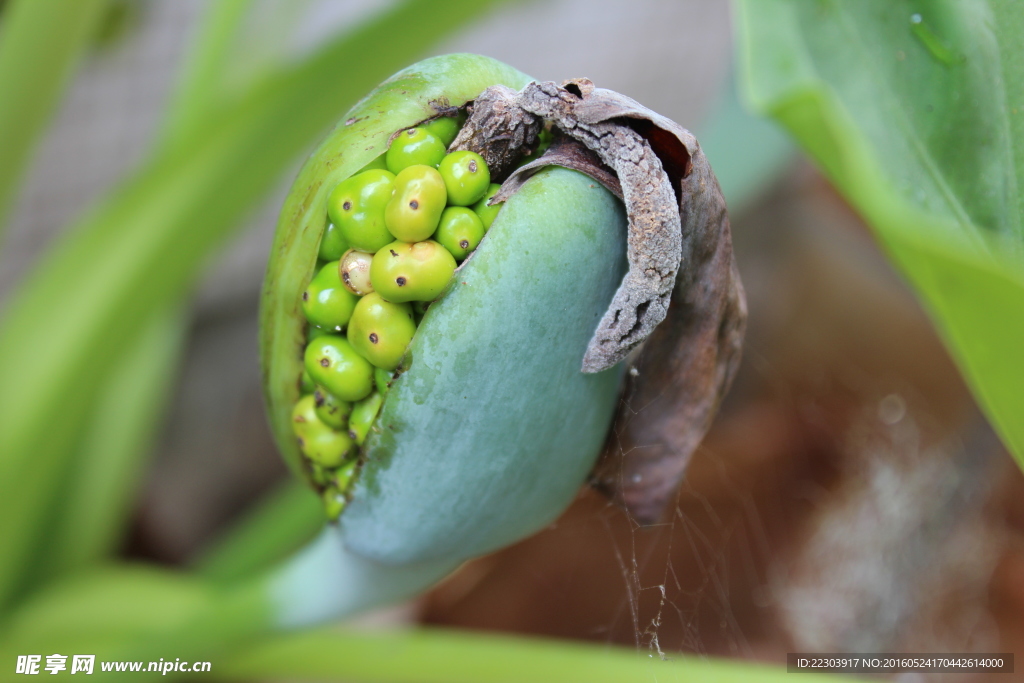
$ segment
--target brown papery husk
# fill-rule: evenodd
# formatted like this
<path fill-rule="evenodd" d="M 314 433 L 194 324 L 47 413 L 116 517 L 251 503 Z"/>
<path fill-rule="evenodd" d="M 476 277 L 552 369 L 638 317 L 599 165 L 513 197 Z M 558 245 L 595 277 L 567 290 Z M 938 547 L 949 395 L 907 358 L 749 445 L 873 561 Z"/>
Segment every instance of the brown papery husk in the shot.
<path fill-rule="evenodd" d="M 482 154 L 499 178 L 534 144 L 543 121 L 548 119 L 561 137 L 544 156 L 514 171 L 491 203 L 506 199 L 531 174 L 545 165 L 560 165 L 589 174 L 625 201 L 629 222 L 627 254 L 630 268 L 589 345 L 581 366 L 583 372 L 599 372 L 628 357 L 629 368 L 620 406 L 602 456 L 594 470 L 591 483 L 627 509 L 639 523 L 655 523 L 676 492 L 690 458 L 705 435 L 738 367 L 746 318 L 745 297 L 733 254 L 728 213 L 719 185 L 695 137 L 683 127 L 618 93 L 594 87 L 588 79 L 575 79 L 559 85 L 552 82 L 532 83 L 519 92 L 499 86 L 487 89 L 472 105 L 472 114 L 451 149 L 470 149 Z"/>

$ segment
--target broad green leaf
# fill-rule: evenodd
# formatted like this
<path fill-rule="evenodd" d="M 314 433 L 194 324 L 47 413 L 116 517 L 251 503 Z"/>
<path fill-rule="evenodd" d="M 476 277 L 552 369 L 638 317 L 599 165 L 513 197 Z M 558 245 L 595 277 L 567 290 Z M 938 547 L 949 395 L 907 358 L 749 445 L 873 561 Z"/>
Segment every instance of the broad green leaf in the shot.
<path fill-rule="evenodd" d="M 107 5 L 107 0 L 78 0 L 70 3 L 59 0 L 12 0 L 5 9 L 4 20 L 0 26 L 0 151 L 0 229 L 4 223 L 35 142 L 45 128 L 70 76 L 94 32 Z"/>
<path fill-rule="evenodd" d="M 1019 45 L 1024 23 L 1024 4 L 1000 0 L 875 0 L 858 2 L 778 0 L 737 0 L 738 40 L 748 96 L 757 109 L 783 123 L 875 230 L 886 251 L 916 289 L 982 405 L 1020 464 L 1024 466 L 1024 265 L 1023 196 L 1017 186 L 1024 178 L 1024 57 Z"/>
<path fill-rule="evenodd" d="M 322 629 L 268 638 L 221 658 L 212 672 L 221 681 L 273 680 L 363 683 L 573 683 L 662 683 L 699 681 L 703 683 L 789 683 L 794 678 L 783 667 L 671 654 L 664 660 L 652 653 L 628 648 L 518 637 L 486 635 L 438 629 L 421 629 L 404 633 L 361 633 L 336 629 Z M 808 683 L 835 683 L 855 678 L 800 673 L 799 680 Z"/>
<path fill-rule="evenodd" d="M 288 164 L 357 97 L 446 34 L 495 3 L 460 0 L 437 6 L 425 0 L 406 0 L 350 34 L 333 41 L 303 61 L 272 76 L 234 104 L 212 115 L 206 124 L 146 164 L 110 198 L 90 211 L 47 255 L 12 300 L 0 330 L 0 604 L 8 602 L 27 571 L 32 550 L 59 489 L 76 437 L 96 392 L 152 310 L 177 303 L 188 293 L 213 249 L 220 245 L 246 212 L 256 206 Z M 60 406 L 61 420 L 54 424 L 53 407 Z"/>

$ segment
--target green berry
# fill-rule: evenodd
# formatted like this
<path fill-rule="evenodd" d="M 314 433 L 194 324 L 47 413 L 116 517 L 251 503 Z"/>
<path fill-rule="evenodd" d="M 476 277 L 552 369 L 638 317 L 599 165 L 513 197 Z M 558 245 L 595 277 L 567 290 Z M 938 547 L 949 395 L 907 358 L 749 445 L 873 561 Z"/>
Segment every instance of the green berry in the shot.
<path fill-rule="evenodd" d="M 386 162 L 388 170 L 396 175 L 408 167 L 415 165 L 426 165 L 435 168 L 445 155 L 447 150 L 446 145 L 442 140 L 422 127 L 417 127 L 402 131 L 392 142 L 386 154 Z"/>
<path fill-rule="evenodd" d="M 333 486 L 329 486 L 322 492 L 322 499 L 324 507 L 324 513 L 328 522 L 335 522 L 344 510 L 347 501 L 343 494 L 338 489 Z"/>
<path fill-rule="evenodd" d="M 485 233 L 482 221 L 474 211 L 468 208 L 455 206 L 446 208 L 442 214 L 438 228 L 432 238 L 446 248 L 458 262 L 464 259 L 478 246 Z"/>
<path fill-rule="evenodd" d="M 489 201 L 500 189 L 500 185 L 491 183 L 487 191 L 481 199 L 473 205 L 473 210 L 480 218 L 484 228 L 485 232 L 490 229 L 491 225 L 501 208 L 501 204 L 497 204 L 492 206 L 487 206 Z"/>
<path fill-rule="evenodd" d="M 342 331 L 341 327 L 336 327 L 326 328 L 311 324 L 307 326 L 307 342 L 318 337 L 330 334 L 336 334 Z"/>
<path fill-rule="evenodd" d="M 325 468 L 315 463 L 309 462 L 311 480 L 320 487 L 324 487 L 331 483 L 333 470 Z"/>
<path fill-rule="evenodd" d="M 373 255 L 367 252 L 354 250 L 348 250 L 339 262 L 340 279 L 348 290 L 358 296 L 363 296 L 374 291 L 370 279 L 370 267 Z"/>
<path fill-rule="evenodd" d="M 319 247 L 319 259 L 326 261 L 335 261 L 339 259 L 349 247 L 339 228 L 334 223 L 328 222 L 325 228 Z"/>
<path fill-rule="evenodd" d="M 304 363 L 307 371 L 316 384 L 323 387 L 342 401 L 356 401 L 366 397 L 373 388 L 373 366 L 367 361 L 353 348 L 346 338 L 338 335 L 325 335 L 311 341 L 305 350 Z"/>
<path fill-rule="evenodd" d="M 356 403 L 350 416 L 348 436 L 359 446 L 363 445 L 383 402 L 383 397 L 378 393 L 374 393 L 363 400 Z"/>
<path fill-rule="evenodd" d="M 301 395 L 312 394 L 316 388 L 315 384 L 307 371 L 303 370 L 300 380 L 300 391 Z"/>
<path fill-rule="evenodd" d="M 451 253 L 434 240 L 413 243 L 394 242 L 376 253 L 371 264 L 371 281 L 375 291 L 386 300 L 397 303 L 413 301 L 433 301 L 443 292 L 456 268 L 455 260 Z"/>
<path fill-rule="evenodd" d="M 421 125 L 422 128 L 439 139 L 446 148 L 451 145 L 460 130 L 461 126 L 457 118 L 444 116 Z"/>
<path fill-rule="evenodd" d="M 353 440 L 347 431 L 336 431 L 320 420 L 316 412 L 314 396 L 303 396 L 296 404 L 292 412 L 293 429 L 299 442 L 300 448 L 304 455 L 314 463 L 323 467 L 335 467 L 341 464 L 352 449 Z"/>
<path fill-rule="evenodd" d="M 343 465 L 334 472 L 332 478 L 333 485 L 340 491 L 346 491 L 356 472 L 357 464 L 357 460 L 351 460 Z"/>
<path fill-rule="evenodd" d="M 387 170 L 386 159 L 386 154 L 381 154 L 361 169 L 360 169 L 359 173 L 370 170 Z"/>
<path fill-rule="evenodd" d="M 313 394 L 316 413 L 322 422 L 335 429 L 343 429 L 347 423 L 352 408 L 351 403 L 342 401 L 322 387 L 317 387 Z"/>
<path fill-rule="evenodd" d="M 385 222 L 387 229 L 396 239 L 408 242 L 417 242 L 429 238 L 435 230 L 447 200 L 445 183 L 437 169 L 424 165 L 414 165 L 403 170 L 396 176 L 394 184 L 395 190 L 384 211 Z"/>
<path fill-rule="evenodd" d="M 374 378 L 376 389 L 382 396 L 386 396 L 390 388 L 390 384 L 393 378 L 392 373 L 384 369 L 377 367 L 374 372 Z"/>
<path fill-rule="evenodd" d="M 448 204 L 458 206 L 470 206 L 479 200 L 486 192 L 490 183 L 490 175 L 489 170 L 483 158 L 477 153 L 470 151 L 458 151 L 447 155 L 441 160 L 438 170 L 442 177 L 447 191 Z"/>
<path fill-rule="evenodd" d="M 384 213 L 393 193 L 395 176 L 387 170 L 373 169 L 353 176 L 341 182 L 330 194 L 327 205 L 329 219 L 337 226 L 348 245 L 353 248 L 373 253 L 392 239 L 385 225 Z"/>
<path fill-rule="evenodd" d="M 358 298 L 343 285 L 339 275 L 338 262 L 331 262 L 321 268 L 302 295 L 302 309 L 307 320 L 314 325 L 327 328 L 338 328 L 347 324 Z"/>
<path fill-rule="evenodd" d="M 416 327 L 411 306 L 405 303 L 394 303 L 386 301 L 376 292 L 368 295 L 359 300 L 348 327 L 347 337 L 352 346 L 365 358 L 378 368 L 393 370 L 397 367 L 415 333 Z"/>

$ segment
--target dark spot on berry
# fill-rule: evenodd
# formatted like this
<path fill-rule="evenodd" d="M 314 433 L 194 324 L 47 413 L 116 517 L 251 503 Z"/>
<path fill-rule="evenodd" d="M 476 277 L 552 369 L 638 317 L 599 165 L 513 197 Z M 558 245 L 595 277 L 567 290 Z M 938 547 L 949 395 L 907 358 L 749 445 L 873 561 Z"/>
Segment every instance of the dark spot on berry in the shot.
<path fill-rule="evenodd" d="M 345 284 L 350 284 L 350 276 L 348 271 L 342 271 L 342 278 Z"/>
<path fill-rule="evenodd" d="M 323 367 L 329 367 L 330 365 L 330 360 L 325 357 L 320 359 L 319 364 Z"/>
<path fill-rule="evenodd" d="M 304 440 L 300 437 L 298 437 L 297 440 L 300 447 L 300 448 L 304 447 Z"/>
<path fill-rule="evenodd" d="M 357 439 L 357 435 L 358 436 L 354 430 L 349 430 L 348 433 L 349 436 L 353 441 Z"/>
<path fill-rule="evenodd" d="M 322 407 L 325 402 L 325 398 L 321 392 L 318 389 L 314 394 L 314 402 L 317 407 Z"/>
<path fill-rule="evenodd" d="M 299 415 L 295 417 L 294 421 L 298 423 L 305 423 L 306 421 L 305 417 L 301 415 Z"/>
<path fill-rule="evenodd" d="M 419 204 L 418 200 L 414 199 L 409 202 L 409 207 L 414 210 L 416 210 L 419 208 Z"/>
<path fill-rule="evenodd" d="M 472 173 L 476 173 L 478 169 L 478 166 L 475 160 L 470 160 L 469 164 L 468 165 L 468 170 Z"/>
<path fill-rule="evenodd" d="M 302 297 L 303 301 L 308 301 L 309 299 L 309 295 L 308 291 L 304 291 Z"/>
<path fill-rule="evenodd" d="M 396 284 L 400 287 L 405 285 L 407 281 L 405 277 L 400 276 L 396 278 Z"/>
<path fill-rule="evenodd" d="M 370 333 L 369 336 L 369 341 L 373 344 L 377 344 L 379 340 L 378 334 L 374 333 Z"/>
<path fill-rule="evenodd" d="M 389 249 L 390 252 L 393 257 L 398 257 L 398 255 L 393 249 Z"/>
<path fill-rule="evenodd" d="M 459 246 L 464 249 L 469 248 L 469 244 L 468 240 L 464 239 L 459 241 Z"/>
<path fill-rule="evenodd" d="M 343 208 L 346 212 L 347 211 L 351 210 L 353 204 L 349 201 L 345 201 L 343 204 Z"/>
<path fill-rule="evenodd" d="M 410 136 L 410 137 L 415 136 L 416 132 L 416 128 L 411 128 L 406 130 L 406 134 Z"/>

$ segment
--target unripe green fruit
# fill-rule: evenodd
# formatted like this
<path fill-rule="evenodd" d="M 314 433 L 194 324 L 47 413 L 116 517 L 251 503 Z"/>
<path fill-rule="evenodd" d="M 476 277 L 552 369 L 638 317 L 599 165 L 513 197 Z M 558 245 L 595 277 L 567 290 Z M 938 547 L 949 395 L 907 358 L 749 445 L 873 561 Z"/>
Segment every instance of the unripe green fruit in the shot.
<path fill-rule="evenodd" d="M 328 223 L 321 239 L 319 250 L 319 256 L 320 260 L 329 261 L 335 261 L 341 258 L 344 253 L 349 247 L 345 238 L 338 227 L 332 223 Z"/>
<path fill-rule="evenodd" d="M 386 301 L 377 293 L 371 293 L 359 300 L 348 327 L 347 338 L 355 349 L 375 366 L 387 370 L 393 370 L 397 367 L 416 331 L 411 305 Z"/>
<path fill-rule="evenodd" d="M 447 155 L 441 160 L 438 169 L 446 188 L 448 204 L 456 206 L 470 206 L 479 200 L 486 192 L 490 183 L 490 175 L 489 170 L 483 158 L 477 153 L 470 151 L 457 151 Z"/>
<path fill-rule="evenodd" d="M 445 155 L 447 146 L 437 137 L 422 127 L 408 129 L 399 134 L 392 142 L 386 155 L 386 163 L 389 171 L 397 175 L 406 168 L 415 165 L 426 165 L 435 168 Z"/>
<path fill-rule="evenodd" d="M 318 418 L 314 396 L 305 396 L 296 403 L 292 413 L 293 429 L 303 454 L 316 464 L 327 468 L 339 466 L 352 449 L 355 442 L 348 432 L 334 430 Z"/>
<path fill-rule="evenodd" d="M 325 424 L 334 429 L 345 429 L 352 409 L 351 403 L 343 401 L 321 387 L 317 387 L 313 394 L 317 415 Z"/>
<path fill-rule="evenodd" d="M 492 183 L 482 198 L 471 207 L 481 220 L 485 232 L 489 230 L 502 205 L 501 203 L 491 206 L 487 206 L 489 201 L 500 189 L 500 185 Z"/>
<path fill-rule="evenodd" d="M 304 395 L 314 393 L 316 386 L 308 372 L 303 369 L 300 381 L 300 393 Z"/>
<path fill-rule="evenodd" d="M 392 372 L 379 368 L 375 368 L 374 374 L 374 378 L 376 389 L 382 396 L 386 396 L 389 390 L 392 379 Z"/>
<path fill-rule="evenodd" d="M 462 122 L 456 117 L 443 116 L 426 123 L 420 127 L 438 138 L 446 148 L 452 144 L 462 126 Z"/>
<path fill-rule="evenodd" d="M 373 254 L 364 251 L 348 250 L 341 259 L 339 263 L 339 270 L 342 283 L 353 293 L 358 296 L 363 296 L 374 291 L 370 279 L 370 270 Z"/>
<path fill-rule="evenodd" d="M 340 328 L 347 324 L 356 304 L 358 298 L 343 285 L 339 275 L 338 262 L 332 262 L 323 266 L 302 295 L 302 304 L 303 312 L 309 322 L 317 326 L 327 328 Z"/>
<path fill-rule="evenodd" d="M 326 486 L 321 495 L 324 507 L 324 512 L 326 519 L 330 522 L 335 522 L 343 511 L 347 502 L 343 492 L 333 485 Z"/>
<path fill-rule="evenodd" d="M 394 184 L 394 192 L 384 211 L 385 223 L 388 229 L 395 239 L 407 242 L 417 242 L 429 238 L 435 230 L 446 203 L 445 183 L 437 169 L 423 165 L 415 165 L 405 169 L 396 176 Z"/>
<path fill-rule="evenodd" d="M 304 360 L 305 368 L 315 383 L 325 388 L 342 401 L 356 401 L 366 397 L 373 388 L 373 367 L 351 345 L 346 338 L 338 335 L 325 335 L 312 340 L 305 349 Z"/>
<path fill-rule="evenodd" d="M 350 416 L 348 436 L 358 445 L 362 445 L 366 439 L 383 403 L 383 397 L 378 393 L 373 393 L 365 399 L 356 403 Z"/>
<path fill-rule="evenodd" d="M 372 253 L 392 240 L 385 223 L 385 211 L 395 188 L 395 176 L 387 170 L 373 169 L 358 174 L 340 183 L 330 194 L 327 205 L 328 215 L 350 247 Z"/>
<path fill-rule="evenodd" d="M 483 224 L 478 216 L 474 211 L 464 207 L 455 206 L 446 208 L 441 217 L 438 228 L 434 235 L 433 239 L 446 248 L 457 261 L 462 261 L 478 246 L 485 233 Z"/>
<path fill-rule="evenodd" d="M 413 301 L 431 301 L 437 298 L 449 283 L 456 267 L 455 259 L 443 246 L 431 240 L 416 243 L 394 242 L 376 253 L 371 264 L 371 281 L 375 291 L 386 300 L 397 303 Z"/>

